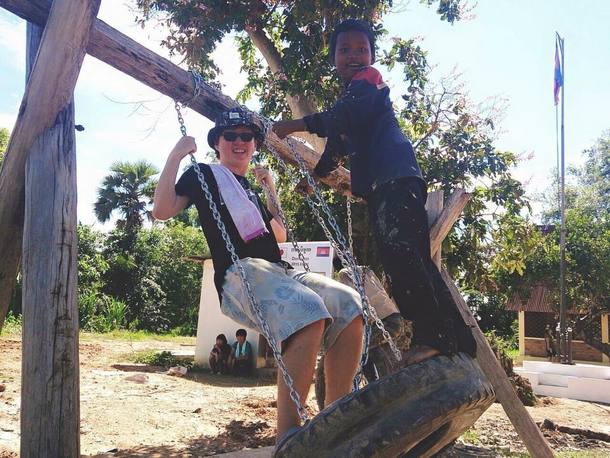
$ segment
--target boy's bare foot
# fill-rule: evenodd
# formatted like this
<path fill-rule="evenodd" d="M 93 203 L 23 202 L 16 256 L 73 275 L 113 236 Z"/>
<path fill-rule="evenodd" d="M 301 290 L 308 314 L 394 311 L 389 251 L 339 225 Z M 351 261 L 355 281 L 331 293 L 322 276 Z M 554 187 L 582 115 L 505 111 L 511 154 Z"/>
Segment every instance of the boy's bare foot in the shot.
<path fill-rule="evenodd" d="M 432 347 L 425 345 L 419 345 L 411 348 L 406 352 L 404 359 L 407 366 L 411 365 L 416 364 L 432 357 L 439 355 L 440 351 Z"/>

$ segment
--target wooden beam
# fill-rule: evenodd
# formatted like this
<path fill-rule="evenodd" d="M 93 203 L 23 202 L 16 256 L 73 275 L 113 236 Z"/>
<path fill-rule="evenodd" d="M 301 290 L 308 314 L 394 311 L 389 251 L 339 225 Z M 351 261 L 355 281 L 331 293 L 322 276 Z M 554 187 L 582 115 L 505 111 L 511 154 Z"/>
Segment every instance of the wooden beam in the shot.
<path fill-rule="evenodd" d="M 426 204 L 426 208 L 428 220 L 429 227 L 435 227 L 435 223 L 439 218 L 443 209 L 443 191 L 435 191 L 428 194 Z M 439 247 L 435 252 L 431 252 L 432 260 L 436 265 L 439 270 L 441 269 L 441 251 Z M 442 245 L 442 239 L 441 242 Z"/>
<path fill-rule="evenodd" d="M 10 179 L 25 171 L 25 203 L 23 241 L 23 315 L 21 421 L 21 457 L 80 457 L 80 431 L 77 278 L 76 154 L 75 150 L 73 92 L 84 57 L 91 27 L 99 9 L 100 0 L 54 0 L 8 150 L 13 175 L 2 175 Z M 16 168 L 25 161 L 23 171 Z"/>
<path fill-rule="evenodd" d="M 448 287 L 462 317 L 466 323 L 471 329 L 477 344 L 477 353 L 476 360 L 494 388 L 497 398 L 502 405 L 506 413 L 531 455 L 535 458 L 552 458 L 554 455 L 548 443 L 520 400 L 514 390 L 498 360 L 490 347 L 486 338 L 480 329 L 477 322 L 458 289 L 447 271 L 443 268 L 442 273 L 444 281 Z"/>
<path fill-rule="evenodd" d="M 459 217 L 463 210 L 471 195 L 462 189 L 456 189 L 446 202 L 441 213 L 430 230 L 431 253 L 433 258 L 440 249 L 443 241 L 450 231 L 452 227 Z"/>
<path fill-rule="evenodd" d="M 102 21 L 97 19 L 92 29 L 87 51 L 91 55 L 176 101 L 189 101 L 192 109 L 212 120 L 222 111 L 235 107 L 238 103 L 214 87 L 206 86 L 198 97 L 192 100 L 194 89 L 193 81 L 189 73 L 126 36 Z M 27 20 L 41 25 L 45 23 L 48 10 L 48 0 L 0 0 L 0 6 Z M 304 159 L 311 171 L 321 155 L 315 151 L 296 140 L 284 141 L 271 132 L 265 143 L 277 150 L 284 160 L 294 164 L 293 156 L 290 146 Z M 322 180 L 337 191 L 344 194 L 350 190 L 349 172 L 341 167 Z"/>

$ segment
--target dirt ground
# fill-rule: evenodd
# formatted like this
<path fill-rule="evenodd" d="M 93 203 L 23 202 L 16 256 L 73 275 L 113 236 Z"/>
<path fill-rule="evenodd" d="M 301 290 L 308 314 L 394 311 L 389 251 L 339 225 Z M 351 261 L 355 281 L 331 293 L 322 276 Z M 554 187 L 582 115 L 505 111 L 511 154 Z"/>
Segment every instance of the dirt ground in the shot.
<path fill-rule="evenodd" d="M 163 369 L 138 366 L 130 362 L 135 354 L 145 349 L 193 349 L 194 340 L 166 341 L 153 340 L 139 341 L 120 340 L 84 335 L 80 347 L 81 369 L 81 449 L 83 456 L 98 457 L 183 457 L 206 456 L 247 448 L 257 448 L 273 444 L 275 423 L 275 386 L 271 382 L 257 379 L 239 379 L 206 373 L 189 373 L 184 379 L 167 375 Z M 0 383 L 6 387 L 0 394 L 0 458 L 17 456 L 19 447 L 20 361 L 21 342 L 17 336 L 0 337 Z M 494 404 L 448 455 L 455 456 L 517 456 L 525 450 L 499 404 Z M 548 418 L 558 425 L 584 429 L 610 434 L 610 405 L 551 398 L 542 398 L 539 406 L 527 409 L 538 423 Z M 610 442 L 588 439 L 579 435 L 545 432 L 553 448 L 566 456 L 610 457 Z M 317 411 L 312 391 L 308 406 L 313 414 Z"/>

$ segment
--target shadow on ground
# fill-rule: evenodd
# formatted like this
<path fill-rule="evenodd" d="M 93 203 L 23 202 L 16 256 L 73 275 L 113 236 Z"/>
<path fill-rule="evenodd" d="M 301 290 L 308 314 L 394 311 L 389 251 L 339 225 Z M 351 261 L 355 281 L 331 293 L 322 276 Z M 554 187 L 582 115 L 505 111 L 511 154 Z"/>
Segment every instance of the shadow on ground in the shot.
<path fill-rule="evenodd" d="M 251 422 L 247 421 L 232 421 L 226 427 L 224 432 L 214 437 L 204 436 L 192 440 L 184 446 L 163 445 L 159 446 L 138 446 L 127 449 L 113 450 L 95 455 L 89 455 L 90 458 L 131 457 L 161 457 L 165 458 L 209 456 L 249 448 L 258 448 L 273 445 L 275 440 L 275 431 L 264 421 Z"/>
<path fill-rule="evenodd" d="M 195 369 L 197 370 L 190 370 L 183 378 L 188 380 L 213 386 L 230 388 L 231 387 L 248 387 L 271 386 L 276 384 L 274 379 L 267 377 L 240 377 L 229 375 L 212 374 L 209 370 Z M 111 368 L 124 372 L 147 373 L 156 373 L 163 374 L 167 372 L 167 369 L 161 366 L 153 366 L 138 364 L 121 364 L 112 364 Z"/>

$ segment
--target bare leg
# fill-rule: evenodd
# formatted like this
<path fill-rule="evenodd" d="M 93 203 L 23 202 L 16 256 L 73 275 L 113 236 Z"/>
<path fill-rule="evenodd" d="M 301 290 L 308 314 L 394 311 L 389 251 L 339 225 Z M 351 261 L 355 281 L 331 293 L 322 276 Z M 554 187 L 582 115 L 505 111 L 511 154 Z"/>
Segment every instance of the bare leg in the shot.
<path fill-rule="evenodd" d="M 312 381 L 317 354 L 320 348 L 322 335 L 324 330 L 324 320 L 319 320 L 307 326 L 291 336 L 283 345 L 283 357 L 289 373 L 293 377 L 294 387 L 298 394 L 302 405 L 305 405 Z M 291 428 L 300 424 L 300 420 L 296 407 L 284 382 L 281 372 L 278 369 L 278 388 L 277 409 L 278 413 L 277 426 L 277 437 L 278 441 Z"/>
<path fill-rule="evenodd" d="M 342 331 L 333 345 L 326 354 L 324 363 L 326 388 L 325 405 L 326 406 L 347 394 L 351 391 L 353 379 L 358 367 L 362 350 L 362 345 L 363 329 L 364 325 L 362 317 L 358 316 Z"/>

